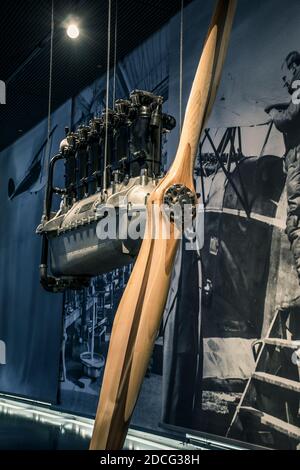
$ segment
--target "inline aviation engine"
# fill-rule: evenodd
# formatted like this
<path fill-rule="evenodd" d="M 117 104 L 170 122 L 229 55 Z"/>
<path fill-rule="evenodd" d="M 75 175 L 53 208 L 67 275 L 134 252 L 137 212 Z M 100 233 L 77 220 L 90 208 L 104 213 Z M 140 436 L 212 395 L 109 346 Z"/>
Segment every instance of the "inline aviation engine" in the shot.
<path fill-rule="evenodd" d="M 109 213 L 108 208 L 115 208 L 117 228 L 117 235 L 127 230 L 129 220 L 145 212 L 147 198 L 163 176 L 162 167 L 162 136 L 176 126 L 175 119 L 162 111 L 163 98 L 146 91 L 134 90 L 128 100 L 117 100 L 113 109 L 104 110 L 101 116 L 93 118 L 88 125 L 82 125 L 73 133 L 66 127 L 66 138 L 61 142 L 59 153 L 52 158 L 49 165 L 43 216 L 36 233 L 42 234 L 42 250 L 40 270 L 41 283 L 45 289 L 54 292 L 62 291 L 66 288 L 79 288 L 88 284 L 90 277 L 103 273 L 130 263 L 138 253 L 141 239 L 131 239 L 129 233 L 125 236 L 112 238 L 98 237 L 96 228 L 100 220 Z M 54 187 L 55 165 L 62 160 L 65 166 L 65 188 Z M 58 195 L 61 199 L 59 210 L 53 211 L 53 194 Z M 126 220 L 120 214 L 120 206 L 126 207 Z"/>

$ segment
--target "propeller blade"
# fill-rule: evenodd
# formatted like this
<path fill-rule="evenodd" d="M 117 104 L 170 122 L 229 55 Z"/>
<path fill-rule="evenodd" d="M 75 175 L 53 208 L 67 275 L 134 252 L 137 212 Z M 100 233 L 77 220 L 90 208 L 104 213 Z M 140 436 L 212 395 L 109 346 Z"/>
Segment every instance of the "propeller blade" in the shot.
<path fill-rule="evenodd" d="M 237 0 L 219 0 L 210 26 L 192 88 L 187 107 L 178 150 L 174 161 L 168 173 L 151 194 L 147 203 L 147 220 L 144 239 L 132 273 L 118 308 L 114 322 L 95 423 L 90 450 L 114 450 L 122 448 L 144 376 L 146 372 L 161 321 L 168 293 L 173 265 L 177 249 L 180 231 L 175 223 L 168 224 L 168 220 L 162 208 L 166 192 L 176 184 L 184 188 L 191 194 L 195 194 L 193 179 L 193 171 L 200 135 L 215 99 L 229 40 Z M 170 228 L 170 238 L 164 236 Z"/>

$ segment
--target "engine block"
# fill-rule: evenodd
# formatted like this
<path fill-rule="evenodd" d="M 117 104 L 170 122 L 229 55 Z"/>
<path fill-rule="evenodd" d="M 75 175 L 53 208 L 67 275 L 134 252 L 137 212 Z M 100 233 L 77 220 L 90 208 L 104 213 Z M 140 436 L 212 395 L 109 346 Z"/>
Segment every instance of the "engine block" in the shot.
<path fill-rule="evenodd" d="M 66 128 L 66 138 L 61 142 L 59 153 L 52 158 L 49 168 L 43 217 L 37 231 L 43 238 L 42 259 L 40 269 L 42 286 L 51 291 L 61 291 L 68 287 L 77 288 L 87 283 L 89 278 L 132 262 L 140 247 L 141 239 L 132 239 L 129 233 L 124 237 L 105 238 L 97 236 L 97 225 L 103 216 L 106 208 L 114 208 L 117 216 L 118 233 L 126 231 L 127 222 L 119 214 L 120 207 L 126 207 L 129 219 L 143 215 L 148 197 L 163 176 L 162 165 L 162 136 L 173 129 L 176 124 L 174 117 L 162 112 L 163 98 L 146 91 L 134 90 L 128 100 L 116 100 L 114 109 L 104 110 L 101 116 L 91 120 L 88 125 L 81 125 L 74 133 Z M 65 188 L 53 187 L 53 181 L 56 163 L 62 159 L 65 164 Z M 60 209 L 56 212 L 52 212 L 52 201 L 54 193 L 61 197 Z M 48 273 L 48 265 L 50 261 L 51 276 Z"/>

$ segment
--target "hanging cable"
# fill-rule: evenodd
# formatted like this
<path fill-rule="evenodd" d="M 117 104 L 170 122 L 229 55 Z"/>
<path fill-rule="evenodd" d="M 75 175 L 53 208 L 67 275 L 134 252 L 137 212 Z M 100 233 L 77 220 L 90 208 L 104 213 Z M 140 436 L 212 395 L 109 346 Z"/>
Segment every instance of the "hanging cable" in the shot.
<path fill-rule="evenodd" d="M 48 178 L 48 155 L 50 151 L 51 129 L 51 118 L 52 96 L 52 87 L 53 65 L 53 51 L 54 29 L 54 0 L 52 0 L 51 13 L 51 21 L 50 44 L 50 49 L 49 72 L 49 77 L 48 100 L 48 106 L 47 129 L 47 141 L 44 160 L 44 168 L 45 182 Z M 46 217 L 46 209 L 44 205 L 44 217 Z"/>
<path fill-rule="evenodd" d="M 106 88 L 106 102 L 105 125 L 105 142 L 104 163 L 103 186 L 103 190 L 106 191 L 107 187 L 107 165 L 108 143 L 108 119 L 109 109 L 108 111 L 109 105 L 109 92 L 110 70 L 110 59 L 111 37 L 111 0 L 108 0 L 108 33 L 107 56 L 107 65 Z"/>
<path fill-rule="evenodd" d="M 181 4 L 180 25 L 180 69 L 179 74 L 180 78 L 179 89 L 179 131 L 181 135 L 182 125 L 182 99 L 183 79 L 183 25 L 184 5 L 184 0 L 181 0 Z"/>
<path fill-rule="evenodd" d="M 50 54 L 49 75 L 49 83 L 48 104 L 48 124 L 47 129 L 48 145 L 49 143 L 49 138 L 51 130 L 51 116 L 52 94 L 52 87 L 53 65 L 53 50 L 54 28 L 54 0 L 52 0 L 51 22 L 51 29 L 50 50 Z"/>
<path fill-rule="evenodd" d="M 116 88 L 116 77 L 117 57 L 117 44 L 118 24 L 118 0 L 115 0 L 115 20 L 114 39 L 114 61 L 113 80 L 113 109 L 115 109 Z"/>

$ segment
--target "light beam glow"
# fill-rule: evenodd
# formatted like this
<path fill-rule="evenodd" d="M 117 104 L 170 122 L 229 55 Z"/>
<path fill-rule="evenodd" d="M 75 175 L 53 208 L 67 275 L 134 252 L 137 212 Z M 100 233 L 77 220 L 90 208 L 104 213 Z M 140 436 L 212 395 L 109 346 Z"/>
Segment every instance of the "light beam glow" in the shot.
<path fill-rule="evenodd" d="M 67 28 L 67 34 L 71 39 L 75 39 L 78 38 L 79 34 L 79 29 L 77 25 L 73 23 L 71 24 L 69 24 Z"/>

